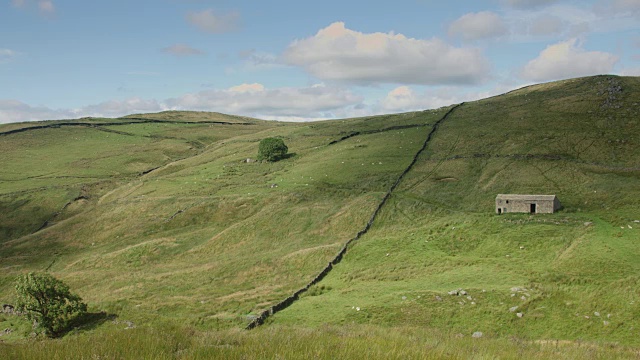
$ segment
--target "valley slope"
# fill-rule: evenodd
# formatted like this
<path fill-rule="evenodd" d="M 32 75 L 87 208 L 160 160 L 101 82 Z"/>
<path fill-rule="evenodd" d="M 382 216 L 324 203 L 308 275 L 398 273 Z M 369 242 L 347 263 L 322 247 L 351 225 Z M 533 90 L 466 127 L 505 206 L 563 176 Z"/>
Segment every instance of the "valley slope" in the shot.
<path fill-rule="evenodd" d="M 310 123 L 282 123 L 207 113 L 181 112 L 135 115 L 117 119 L 88 119 L 0 126 L 0 260 L 0 301 L 12 304 L 14 276 L 27 271 L 49 271 L 66 282 L 97 311 L 102 310 L 141 325 L 178 323 L 203 330 L 245 327 L 256 315 L 306 285 L 367 222 L 387 191 L 411 162 L 446 109 Z M 342 261 L 293 305 L 269 318 L 266 326 L 376 325 L 431 328 L 467 336 L 479 330 L 487 336 L 616 342 L 637 347 L 640 333 L 640 222 L 640 131 L 640 78 L 599 76 L 531 86 L 502 95 L 460 105 L 442 122 L 413 167 L 394 190 L 368 233 L 352 244 Z M 499 193 L 557 194 L 565 208 L 553 215 L 494 214 L 494 198 Z M 269 136 L 283 137 L 293 155 L 276 163 L 245 161 L 256 156 L 258 141 Z M 447 294 L 459 288 L 468 292 L 462 296 Z"/>

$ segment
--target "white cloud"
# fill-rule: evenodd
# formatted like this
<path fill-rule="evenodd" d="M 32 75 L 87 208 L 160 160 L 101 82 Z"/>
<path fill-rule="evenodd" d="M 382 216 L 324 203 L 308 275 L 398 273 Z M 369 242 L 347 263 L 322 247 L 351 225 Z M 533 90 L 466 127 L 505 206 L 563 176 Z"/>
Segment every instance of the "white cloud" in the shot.
<path fill-rule="evenodd" d="M 461 37 L 464 40 L 468 41 L 489 38 L 495 38 L 507 34 L 508 32 L 507 28 L 500 16 L 495 13 L 487 11 L 465 14 L 450 24 L 448 31 L 449 35 Z"/>
<path fill-rule="evenodd" d="M 36 0 L 35 3 L 38 9 L 42 14 L 49 15 L 55 13 L 55 6 L 52 0 Z M 17 8 L 25 8 L 29 7 L 34 4 L 34 0 L 11 0 L 12 5 Z"/>
<path fill-rule="evenodd" d="M 211 8 L 200 12 L 189 12 L 186 16 L 186 20 L 200 30 L 209 33 L 222 33 L 236 30 L 239 26 L 240 15 L 236 12 L 224 14 L 216 14 Z"/>
<path fill-rule="evenodd" d="M 162 110 L 168 110 L 166 105 L 153 100 L 142 99 L 137 97 L 134 97 L 123 100 L 112 100 L 93 105 L 86 106 L 81 108 L 72 110 L 72 112 L 77 117 L 91 116 L 96 117 L 117 117 L 129 114 L 164 111 Z"/>
<path fill-rule="evenodd" d="M 270 89 L 259 83 L 242 84 L 225 89 L 215 89 L 202 91 L 160 101 L 135 97 L 122 100 L 112 100 L 75 109 L 53 109 L 42 106 L 35 107 L 15 100 L 0 100 L 0 123 L 39 120 L 67 119 L 87 116 L 100 117 L 117 117 L 134 113 L 155 112 L 167 110 L 192 110 L 211 111 L 269 119 L 290 120 L 305 120 L 334 118 L 346 112 L 351 108 L 362 105 L 363 98 L 343 88 L 320 84 L 299 88 L 287 87 Z"/>
<path fill-rule="evenodd" d="M 401 34 L 389 33 L 375 33 L 367 34 L 347 29 L 343 22 L 336 22 L 321 30 L 314 36 L 291 43 L 284 53 L 284 60 L 292 65 L 300 66 L 319 79 L 365 84 L 394 83 L 417 84 L 471 84 L 480 82 L 486 78 L 490 67 L 487 59 L 477 49 L 465 48 L 456 48 L 438 39 L 423 40 L 408 38 Z"/>
<path fill-rule="evenodd" d="M 0 123 L 5 123 L 27 121 L 49 119 L 61 119 L 71 117 L 71 112 L 62 110 L 63 111 L 53 110 L 49 108 L 40 106 L 37 108 L 16 100 L 0 99 Z"/>
<path fill-rule="evenodd" d="M 165 102 L 172 108 L 212 111 L 234 114 L 261 117 L 279 116 L 298 117 L 332 117 L 331 112 L 340 108 L 360 103 L 363 99 L 347 90 L 341 88 L 318 85 L 301 88 L 293 88 L 287 87 L 283 88 L 269 89 L 260 84 L 254 83 L 235 86 L 224 90 L 207 90 L 182 96 L 178 98 L 170 99 Z"/>
<path fill-rule="evenodd" d="M 529 28 L 529 34 L 536 36 L 542 36 L 557 35 L 563 32 L 565 28 L 565 24 L 563 20 L 556 16 L 544 14 L 534 19 Z"/>
<path fill-rule="evenodd" d="M 267 69 L 281 66 L 283 65 L 279 59 L 274 55 L 270 53 L 257 51 L 254 49 L 250 49 L 239 52 L 238 56 L 244 61 L 245 67 L 251 70 L 263 69 Z"/>
<path fill-rule="evenodd" d="M 264 86 L 262 84 L 256 83 L 252 83 L 254 84 L 243 84 L 235 86 L 232 87 L 228 89 L 229 92 L 234 93 L 245 93 L 260 92 L 265 90 Z"/>
<path fill-rule="evenodd" d="M 488 90 L 472 91 L 457 86 L 431 87 L 419 93 L 412 88 L 407 86 L 401 86 L 394 89 L 378 102 L 376 109 L 378 113 L 387 113 L 413 111 L 438 108 L 467 101 L 473 101 L 501 94 L 525 86 L 521 84 L 514 84 L 500 83 Z"/>
<path fill-rule="evenodd" d="M 607 73 L 611 72 L 619 58 L 612 54 L 604 52 L 594 51 L 585 51 L 577 42 L 576 38 L 566 41 L 551 45 L 541 52 L 538 57 L 530 61 L 523 69 L 521 74 L 523 78 L 534 81 L 545 81 L 561 79 Z"/>
<path fill-rule="evenodd" d="M 513 8 L 526 9 L 534 8 L 552 4 L 557 2 L 560 0 L 503 0 L 503 3 Z"/>
<path fill-rule="evenodd" d="M 116 117 L 128 114 L 146 112 L 154 112 L 167 110 L 166 105 L 159 103 L 154 100 L 146 100 L 134 97 L 124 100 L 113 100 L 76 109 L 54 109 L 44 106 L 32 106 L 16 100 L 0 99 L 0 123 L 46 120 L 69 119 L 87 116 L 102 117 Z"/>
<path fill-rule="evenodd" d="M 16 57 L 18 56 L 18 52 L 15 51 L 10 49 L 6 49 L 0 48 L 0 64 L 12 61 Z"/>
<path fill-rule="evenodd" d="M 634 68 L 623 68 L 619 73 L 619 75 L 624 76 L 640 76 L 640 67 L 636 67 Z"/>
<path fill-rule="evenodd" d="M 55 7 L 52 0 L 42 0 L 38 2 L 38 7 L 41 12 L 47 14 L 51 14 L 55 12 Z"/>
<path fill-rule="evenodd" d="M 640 13 L 640 0 L 614 0 L 610 1 L 610 9 L 618 13 Z"/>
<path fill-rule="evenodd" d="M 185 44 L 174 44 L 174 45 L 164 48 L 160 51 L 173 55 L 178 56 L 185 56 L 204 55 L 205 53 L 198 49 L 189 46 Z"/>

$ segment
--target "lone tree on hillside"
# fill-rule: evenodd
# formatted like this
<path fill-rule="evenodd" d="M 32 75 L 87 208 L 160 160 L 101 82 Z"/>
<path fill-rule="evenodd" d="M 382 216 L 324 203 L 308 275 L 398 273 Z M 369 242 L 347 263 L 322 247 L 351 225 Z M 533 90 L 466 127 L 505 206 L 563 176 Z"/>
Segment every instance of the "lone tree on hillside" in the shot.
<path fill-rule="evenodd" d="M 48 274 L 29 273 L 18 277 L 15 286 L 18 296 L 17 310 L 24 313 L 29 320 L 34 321 L 39 329 L 44 330 L 45 335 L 51 337 L 57 336 L 67 328 L 71 321 L 85 314 L 87 310 L 87 306 L 79 296 L 71 293 L 68 286 L 61 281 Z"/>
<path fill-rule="evenodd" d="M 288 152 L 288 148 L 285 144 L 283 140 L 279 138 L 265 138 L 259 142 L 258 160 L 264 160 L 272 162 L 282 159 Z"/>

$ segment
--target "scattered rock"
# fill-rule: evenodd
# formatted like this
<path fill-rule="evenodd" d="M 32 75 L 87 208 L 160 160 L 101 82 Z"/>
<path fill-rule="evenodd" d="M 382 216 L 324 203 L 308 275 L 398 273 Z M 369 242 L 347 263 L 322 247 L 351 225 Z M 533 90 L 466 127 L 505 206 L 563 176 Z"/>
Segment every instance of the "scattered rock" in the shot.
<path fill-rule="evenodd" d="M 402 296 L 402 300 L 406 300 L 408 298 L 406 296 Z"/>
<path fill-rule="evenodd" d="M 511 312 L 515 312 L 518 308 L 518 306 L 513 306 L 515 307 L 512 307 L 508 310 Z"/>
<path fill-rule="evenodd" d="M 526 248 L 523 246 L 518 247 L 521 249 L 519 250 L 523 250 Z"/>
<path fill-rule="evenodd" d="M 8 304 L 4 304 L 2 308 L 2 312 L 8 314 L 13 314 L 15 313 L 15 309 L 13 305 Z"/>
<path fill-rule="evenodd" d="M 278 186 L 278 185 L 274 183 L 275 184 L 271 184 L 270 187 L 273 188 L 277 188 Z"/>
<path fill-rule="evenodd" d="M 593 222 L 584 222 L 584 226 L 589 226 L 593 225 Z"/>
<path fill-rule="evenodd" d="M 465 290 L 461 289 L 458 289 L 450 291 L 449 290 L 448 294 L 454 296 L 466 296 L 468 294 Z"/>
<path fill-rule="evenodd" d="M 124 323 L 128 326 L 126 327 L 124 328 L 126 329 L 131 329 L 135 328 L 135 324 L 133 322 L 129 321 L 124 321 Z"/>
<path fill-rule="evenodd" d="M 474 338 L 480 338 L 484 335 L 482 334 L 484 333 L 477 331 L 473 333 L 472 336 Z"/>
<path fill-rule="evenodd" d="M 520 312 L 519 312 L 517 314 L 516 312 L 516 316 L 519 318 L 522 318 L 524 314 Z"/>
<path fill-rule="evenodd" d="M 606 326 L 607 326 L 611 323 L 610 322 L 605 320 L 604 322 L 603 320 L 603 325 Z"/>
<path fill-rule="evenodd" d="M 467 296 L 468 301 L 469 300 L 473 300 L 471 296 Z"/>
<path fill-rule="evenodd" d="M 526 297 L 525 296 L 521 296 L 521 300 L 526 301 Z"/>
<path fill-rule="evenodd" d="M 436 301 L 442 301 L 442 298 L 439 296 L 435 296 Z"/>
<path fill-rule="evenodd" d="M 599 317 L 600 315 L 600 313 L 596 311 L 595 313 L 594 311 L 594 316 Z"/>

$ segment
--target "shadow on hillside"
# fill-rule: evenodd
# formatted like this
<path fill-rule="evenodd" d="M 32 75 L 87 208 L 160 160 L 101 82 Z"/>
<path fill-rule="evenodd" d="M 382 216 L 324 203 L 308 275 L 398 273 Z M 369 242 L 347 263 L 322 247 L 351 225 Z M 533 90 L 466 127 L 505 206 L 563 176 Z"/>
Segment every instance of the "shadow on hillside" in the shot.
<path fill-rule="evenodd" d="M 56 337 L 62 337 L 70 332 L 78 330 L 93 330 L 97 328 L 106 322 L 115 320 L 118 316 L 114 314 L 109 314 L 105 312 L 98 312 L 96 313 L 88 312 L 72 320 L 67 327 L 67 328 L 56 334 Z"/>

